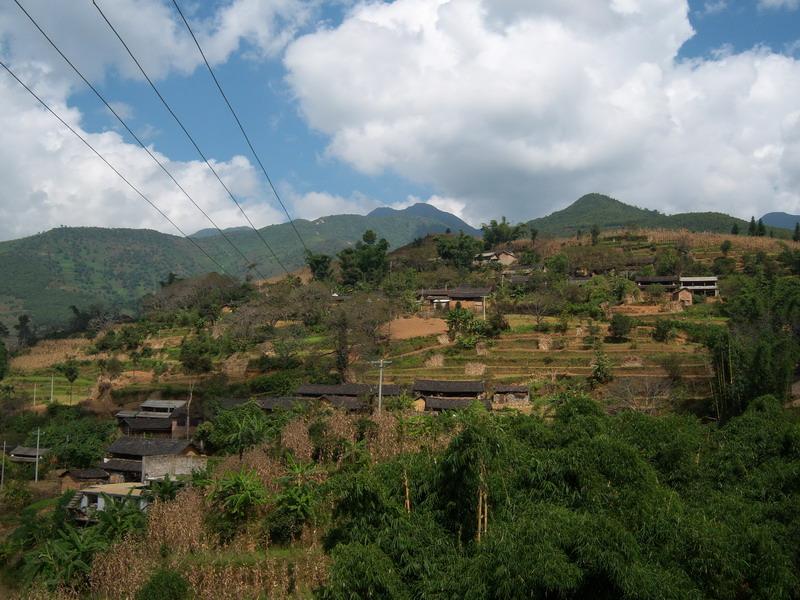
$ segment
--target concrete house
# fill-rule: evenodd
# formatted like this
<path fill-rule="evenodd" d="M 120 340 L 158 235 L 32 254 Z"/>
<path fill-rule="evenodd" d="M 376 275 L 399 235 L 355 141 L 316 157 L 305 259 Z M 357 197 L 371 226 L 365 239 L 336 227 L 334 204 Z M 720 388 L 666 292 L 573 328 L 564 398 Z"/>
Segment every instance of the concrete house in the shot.
<path fill-rule="evenodd" d="M 447 311 L 459 305 L 463 308 L 479 313 L 485 314 L 488 299 L 492 292 L 492 287 L 481 287 L 477 288 L 467 287 L 424 289 L 418 292 L 417 297 L 423 309 L 434 311 Z"/>
<path fill-rule="evenodd" d="M 66 508 L 77 522 L 89 523 L 97 521 L 97 513 L 105 510 L 109 502 L 134 502 L 140 510 L 146 510 L 149 500 L 145 492 L 147 487 L 143 484 L 130 482 L 128 483 L 115 483 L 90 486 L 78 491 L 69 502 Z"/>
<path fill-rule="evenodd" d="M 107 450 L 108 455 L 99 466 L 110 474 L 113 482 L 140 482 L 144 479 L 143 468 L 143 458 L 149 456 L 199 456 L 199 452 L 189 440 L 173 439 L 133 437 L 128 436 L 117 439 Z"/>

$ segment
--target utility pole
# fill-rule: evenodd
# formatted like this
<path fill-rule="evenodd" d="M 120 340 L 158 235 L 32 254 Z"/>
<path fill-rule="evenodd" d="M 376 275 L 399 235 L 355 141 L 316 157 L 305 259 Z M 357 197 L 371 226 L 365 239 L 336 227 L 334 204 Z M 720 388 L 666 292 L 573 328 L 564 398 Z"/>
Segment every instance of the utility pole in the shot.
<path fill-rule="evenodd" d="M 34 410 L 36 406 L 37 390 L 37 385 L 38 384 L 34 383 L 33 398 L 33 406 Z"/>
<path fill-rule="evenodd" d="M 189 439 L 190 419 L 190 409 L 192 401 L 193 395 L 193 387 L 194 383 L 191 381 L 189 391 L 189 397 L 187 407 L 185 425 L 185 436 L 187 440 Z"/>
<path fill-rule="evenodd" d="M 50 396 L 50 401 L 51 405 L 53 403 L 54 391 L 54 377 L 51 373 L 51 377 Z"/>
<path fill-rule="evenodd" d="M 36 456 L 35 457 L 35 482 L 38 482 L 39 476 L 39 459 L 40 437 L 40 428 L 37 428 Z"/>
<path fill-rule="evenodd" d="M 382 409 L 382 398 L 383 376 L 384 368 L 392 363 L 392 361 L 381 358 L 380 360 L 376 361 L 372 361 L 371 364 L 379 367 L 379 376 L 378 399 L 378 409 L 377 413 L 380 417 Z"/>

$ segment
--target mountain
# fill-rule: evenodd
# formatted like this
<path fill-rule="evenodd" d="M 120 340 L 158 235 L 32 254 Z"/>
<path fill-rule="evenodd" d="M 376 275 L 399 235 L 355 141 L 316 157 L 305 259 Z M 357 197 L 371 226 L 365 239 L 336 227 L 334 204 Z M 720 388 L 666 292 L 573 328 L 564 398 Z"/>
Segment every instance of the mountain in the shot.
<path fill-rule="evenodd" d="M 220 235 L 218 230 L 213 228 L 207 228 L 198 231 L 190 235 L 190 237 L 195 238 L 203 238 L 212 237 Z M 246 231 L 250 231 L 252 228 L 246 226 L 236 227 L 221 230 L 226 234 L 228 234 Z"/>
<path fill-rule="evenodd" d="M 444 224 L 454 233 L 461 231 L 468 235 L 478 236 L 482 235 L 482 231 L 471 226 L 458 217 L 452 214 L 441 210 L 430 204 L 424 203 L 417 203 L 405 209 L 399 210 L 388 207 L 382 207 L 374 209 L 368 216 L 377 217 L 385 217 L 403 214 L 415 216 L 435 220 Z"/>
<path fill-rule="evenodd" d="M 573 235 L 579 230 L 587 232 L 595 225 L 602 229 L 625 228 L 649 228 L 682 229 L 699 232 L 729 233 L 734 223 L 738 224 L 741 232 L 746 232 L 748 222 L 722 213 L 712 212 L 683 213 L 667 215 L 655 210 L 645 209 L 629 205 L 607 196 L 595 193 L 583 196 L 566 208 L 546 216 L 529 221 L 529 225 L 543 233 L 554 235 Z"/>
<path fill-rule="evenodd" d="M 187 276 L 218 270 L 191 242 L 183 238 L 149 230 L 63 227 L 22 239 L 0 243 L 0 320 L 9 325 L 22 313 L 30 314 L 36 326 L 51 327 L 62 325 L 70 316 L 69 305 L 83 308 L 96 304 L 130 310 L 135 309 L 138 298 L 155 289 L 170 272 Z M 391 248 L 397 248 L 428 234 L 460 229 L 473 234 L 474 229 L 456 217 L 427 205 L 415 205 L 403 210 L 379 209 L 368 215 L 334 215 L 310 221 L 298 220 L 294 222 L 310 251 L 332 254 L 357 241 L 368 228 L 388 240 Z M 243 276 L 248 272 L 247 262 L 257 263 L 256 277 L 269 277 L 280 274 L 282 270 L 253 230 L 245 228 L 231 228 L 225 233 L 248 258 L 246 263 L 216 230 L 198 232 L 192 239 L 218 261 L 231 275 Z M 289 222 L 262 228 L 260 233 L 287 269 L 294 270 L 304 265 L 304 250 Z"/>
<path fill-rule="evenodd" d="M 796 224 L 800 222 L 800 215 L 794 215 L 783 212 L 773 212 L 765 214 L 762 218 L 762 222 L 767 226 L 783 228 L 791 230 L 794 230 Z"/>

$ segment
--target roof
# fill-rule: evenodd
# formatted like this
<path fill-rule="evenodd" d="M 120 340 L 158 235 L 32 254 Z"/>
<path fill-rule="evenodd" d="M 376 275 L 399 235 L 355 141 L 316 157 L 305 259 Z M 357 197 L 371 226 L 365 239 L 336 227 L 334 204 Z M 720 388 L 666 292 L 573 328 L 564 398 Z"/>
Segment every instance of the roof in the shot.
<path fill-rule="evenodd" d="M 458 410 L 465 409 L 476 400 L 468 398 L 452 398 L 430 397 L 425 397 L 425 408 L 428 410 Z"/>
<path fill-rule="evenodd" d="M 172 427 L 172 423 L 169 419 L 159 418 L 135 417 L 123 419 L 124 424 L 130 429 L 136 431 L 171 431 Z"/>
<path fill-rule="evenodd" d="M 63 477 L 68 475 L 73 478 L 81 480 L 104 479 L 109 478 L 109 474 L 106 470 L 99 468 L 86 468 L 84 469 L 73 469 L 65 470 L 59 477 Z"/>
<path fill-rule="evenodd" d="M 9 455 L 13 457 L 24 458 L 28 457 L 32 459 L 35 459 L 37 455 L 37 449 L 34 447 L 30 447 L 18 446 L 9 452 Z M 51 450 L 48 448 L 44 448 L 40 447 L 38 450 L 38 453 L 39 459 Z"/>
<path fill-rule="evenodd" d="M 326 401 L 336 408 L 351 411 L 357 411 L 366 410 L 370 407 L 370 403 L 366 400 L 362 398 L 349 396 L 325 395 L 320 399 Z"/>
<path fill-rule="evenodd" d="M 123 410 L 116 412 L 115 417 L 122 419 L 132 417 L 134 417 L 138 415 L 140 411 L 136 410 Z"/>
<path fill-rule="evenodd" d="M 454 288 L 441 288 L 423 289 L 419 291 L 418 295 L 422 297 L 435 297 L 439 296 L 454 299 L 460 299 L 483 298 L 490 295 L 492 291 L 492 287 L 463 287 L 459 286 Z"/>
<path fill-rule="evenodd" d="M 399 396 L 408 391 L 408 386 L 399 384 L 383 384 L 381 393 L 384 397 L 391 396 Z M 378 389 L 377 386 L 374 386 L 374 392 L 377 394 Z"/>
<path fill-rule="evenodd" d="M 513 385 L 494 385 L 494 392 L 502 394 L 519 393 L 529 393 L 529 389 L 527 386 Z"/>
<path fill-rule="evenodd" d="M 678 282 L 679 278 L 676 276 L 652 276 L 648 277 L 636 277 L 636 283 L 651 284 L 673 284 Z"/>
<path fill-rule="evenodd" d="M 119 438 L 107 449 L 108 453 L 129 456 L 175 455 L 180 454 L 190 446 L 192 441 L 183 439 L 152 439 L 126 436 Z"/>
<path fill-rule="evenodd" d="M 138 460 L 110 458 L 99 464 L 105 471 L 124 472 L 142 472 L 142 461 Z"/>
<path fill-rule="evenodd" d="M 300 386 L 297 390 L 297 395 L 304 396 L 320 397 L 324 395 L 345 396 L 356 396 L 367 395 L 372 392 L 371 386 L 367 384 L 346 383 L 344 384 L 331 385 L 323 384 L 305 384 Z"/>
<path fill-rule="evenodd" d="M 145 486 L 140 483 L 133 482 L 131 483 L 121 483 L 105 484 L 90 486 L 80 491 L 83 493 L 90 493 L 105 494 L 111 496 L 141 496 L 144 491 Z"/>
<path fill-rule="evenodd" d="M 147 400 L 140 405 L 140 410 L 153 409 L 175 409 L 186 404 L 186 401 L 182 400 L 159 400 L 156 399 L 152 400 Z"/>
<path fill-rule="evenodd" d="M 419 379 L 414 382 L 413 391 L 421 393 L 452 393 L 479 394 L 485 392 L 485 387 L 484 382 L 479 380 L 463 381 L 429 380 Z"/>
<path fill-rule="evenodd" d="M 715 282 L 719 280 L 717 276 L 697 276 L 683 277 L 683 276 L 679 278 L 681 282 L 696 282 L 711 281 Z"/>
<path fill-rule="evenodd" d="M 265 410 L 292 410 L 295 406 L 308 403 L 309 399 L 292 396 L 286 396 L 284 397 L 264 397 L 256 399 L 256 401 L 261 408 Z"/>

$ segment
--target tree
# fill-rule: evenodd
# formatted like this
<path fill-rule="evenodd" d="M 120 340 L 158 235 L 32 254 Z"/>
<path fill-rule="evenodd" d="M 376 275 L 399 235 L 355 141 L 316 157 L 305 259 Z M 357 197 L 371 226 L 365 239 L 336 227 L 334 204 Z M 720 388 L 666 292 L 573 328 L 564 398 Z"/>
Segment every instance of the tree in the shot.
<path fill-rule="evenodd" d="M 756 226 L 756 236 L 762 237 L 766 235 L 766 228 L 762 220 L 763 219 L 759 219 Z"/>
<path fill-rule="evenodd" d="M 757 227 L 756 222 L 754 216 L 751 216 L 751 219 L 749 223 L 748 230 L 748 236 L 756 236 L 757 232 Z"/>
<path fill-rule="evenodd" d="M 732 244 L 730 240 L 725 240 L 720 244 L 720 249 L 724 256 L 727 256 L 732 247 Z"/>
<path fill-rule="evenodd" d="M 269 436 L 275 432 L 269 419 L 258 404 L 254 400 L 227 410 L 222 410 L 210 421 L 205 423 L 199 428 L 197 436 L 207 442 L 218 451 L 237 454 L 241 463 L 245 451 L 267 440 Z"/>
<path fill-rule="evenodd" d="M 257 509 L 267 502 L 267 495 L 263 484 L 255 472 L 242 470 L 242 471 L 226 474 L 217 481 L 210 495 L 211 503 L 215 510 L 212 514 L 212 521 L 220 536 L 223 541 L 229 541 L 254 514 Z"/>
<path fill-rule="evenodd" d="M 792 239 L 796 242 L 800 242 L 800 222 L 799 222 L 795 224 L 795 226 Z"/>
<path fill-rule="evenodd" d="M 73 385 L 79 374 L 79 364 L 75 359 L 71 358 L 66 361 L 56 366 L 56 370 L 66 378 L 70 386 L 70 403 L 72 400 L 72 393 Z"/>
<path fill-rule="evenodd" d="M 603 384 L 607 383 L 613 380 L 613 377 L 610 360 L 599 344 L 595 350 L 595 355 L 591 365 L 591 371 L 590 382 L 592 385 Z"/>
<path fill-rule="evenodd" d="M 198 335 L 184 338 L 181 343 L 178 357 L 183 366 L 184 371 L 195 374 L 202 373 L 206 373 L 212 370 L 213 364 L 212 357 L 214 353 L 214 343 L 212 338 L 205 332 Z"/>
<path fill-rule="evenodd" d="M 629 316 L 618 313 L 615 313 L 612 318 L 610 324 L 610 333 L 613 340 L 623 340 L 627 337 L 631 330 L 633 325 L 633 319 Z"/>
<path fill-rule="evenodd" d="M 361 283 L 376 285 L 385 277 L 389 269 L 387 254 L 389 244 L 384 238 L 378 239 L 374 231 L 368 229 L 354 247 L 343 249 L 338 255 L 342 276 L 342 284 L 347 285 L 354 285 Z"/>
<path fill-rule="evenodd" d="M 481 242 L 478 240 L 461 232 L 456 236 L 439 236 L 436 241 L 437 254 L 443 261 L 459 269 L 468 269 L 471 265 L 475 256 L 481 249 Z"/>
<path fill-rule="evenodd" d="M 523 235 L 524 226 L 520 224 L 516 225 L 512 225 L 507 221 L 504 215 L 499 222 L 495 220 L 491 220 L 489 224 L 483 224 L 482 226 L 484 245 L 488 250 L 497 245 L 507 243 L 517 239 Z"/>
<path fill-rule="evenodd" d="M 535 247 L 535 243 L 538 236 L 538 229 L 531 227 L 529 229 L 529 237 L 531 242 Z"/>
<path fill-rule="evenodd" d="M 592 225 L 590 233 L 591 233 L 591 242 L 593 246 L 597 245 L 599 238 L 600 230 L 598 226 L 596 225 Z"/>
<path fill-rule="evenodd" d="M 740 231 L 740 229 L 738 223 L 734 222 L 731 229 L 731 234 L 735 235 L 739 235 Z"/>
<path fill-rule="evenodd" d="M 331 267 L 332 257 L 325 254 L 317 254 L 307 251 L 305 256 L 305 260 L 307 265 L 311 271 L 313 279 L 319 281 L 325 281 L 330 279 L 332 274 Z"/>
<path fill-rule="evenodd" d="M 31 326 L 31 319 L 29 315 L 23 314 L 18 317 L 18 322 L 14 327 L 17 332 L 17 338 L 18 346 L 23 349 L 33 345 L 36 341 L 36 337 Z"/>
<path fill-rule="evenodd" d="M 176 571 L 161 566 L 136 593 L 135 600 L 183 600 L 190 597 L 190 588 L 189 584 L 183 576 Z"/>
<path fill-rule="evenodd" d="M 9 368 L 9 364 L 8 353 L 4 342 L 0 337 L 0 382 L 4 379 L 8 372 Z"/>

